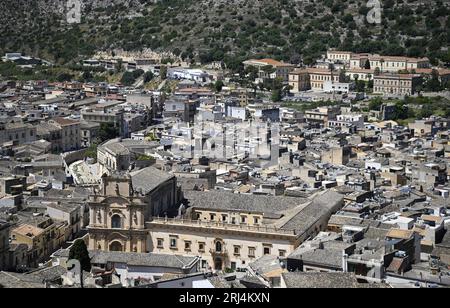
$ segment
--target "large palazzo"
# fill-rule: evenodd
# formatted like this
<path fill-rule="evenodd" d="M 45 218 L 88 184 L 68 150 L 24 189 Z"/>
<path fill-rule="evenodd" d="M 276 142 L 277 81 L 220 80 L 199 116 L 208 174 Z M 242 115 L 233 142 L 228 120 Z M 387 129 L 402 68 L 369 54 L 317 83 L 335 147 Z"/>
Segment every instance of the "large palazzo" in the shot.
<path fill-rule="evenodd" d="M 186 202 L 185 207 L 180 207 L 181 194 L 174 176 L 162 172 L 152 167 L 134 172 L 104 177 L 101 191 L 91 197 L 90 204 L 89 249 L 94 250 L 169 254 L 201 257 L 201 268 L 219 270 L 244 268 L 251 262 L 265 255 L 271 255 L 283 258 L 288 255 L 305 240 L 324 230 L 329 217 L 343 206 L 343 196 L 333 191 L 324 191 L 310 198 L 259 196 L 216 191 L 201 192 L 195 191 L 185 192 Z"/>

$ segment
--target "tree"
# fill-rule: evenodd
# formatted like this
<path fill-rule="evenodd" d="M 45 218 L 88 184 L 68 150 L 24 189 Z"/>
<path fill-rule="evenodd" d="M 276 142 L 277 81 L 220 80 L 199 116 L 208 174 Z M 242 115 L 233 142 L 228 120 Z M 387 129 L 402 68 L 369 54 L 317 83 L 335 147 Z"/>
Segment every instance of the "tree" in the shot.
<path fill-rule="evenodd" d="M 97 158 L 97 144 L 93 144 L 86 150 L 85 155 L 85 157 L 92 158 L 96 160 Z"/>
<path fill-rule="evenodd" d="M 147 83 L 151 81 L 152 79 L 153 81 L 154 75 L 151 71 L 149 71 L 145 73 L 143 79 L 144 77 L 144 83 Z"/>
<path fill-rule="evenodd" d="M 395 114 L 394 119 L 399 119 L 403 120 L 407 119 L 407 118 L 410 113 L 409 112 L 409 108 L 402 102 L 400 101 L 395 104 Z"/>
<path fill-rule="evenodd" d="M 343 83 L 348 81 L 348 79 L 346 75 L 346 70 L 344 69 L 342 69 L 339 74 L 339 82 Z"/>
<path fill-rule="evenodd" d="M 119 129 L 116 127 L 115 127 L 113 123 L 102 123 L 100 124 L 99 137 L 100 141 L 103 142 L 112 139 L 117 138 L 119 135 Z"/>
<path fill-rule="evenodd" d="M 74 259 L 79 261 L 81 266 L 81 270 L 84 271 L 90 272 L 91 268 L 91 264 L 89 254 L 87 247 L 85 243 L 82 239 L 77 239 L 74 243 L 70 249 L 69 254 L 69 259 Z"/>
<path fill-rule="evenodd" d="M 136 160 L 139 161 L 150 161 L 155 159 L 151 156 L 143 154 L 141 154 L 137 156 Z"/>
<path fill-rule="evenodd" d="M 274 89 L 272 92 L 272 97 L 271 97 L 273 102 L 277 102 L 281 101 L 282 97 L 282 91 L 279 89 Z"/>
<path fill-rule="evenodd" d="M 249 76 L 249 80 L 254 81 L 257 77 L 258 79 L 258 69 L 256 67 L 252 66 L 248 66 L 245 70 L 245 74 Z"/>
<path fill-rule="evenodd" d="M 266 73 L 268 75 L 274 74 L 273 73 L 277 70 L 271 65 L 267 65 L 263 67 L 262 66 L 262 71 Z"/>
<path fill-rule="evenodd" d="M 282 100 L 284 88 L 283 90 L 283 83 L 282 79 L 278 78 L 274 78 L 271 83 L 270 88 L 272 90 L 272 94 L 271 97 L 273 102 L 278 102 Z"/>
<path fill-rule="evenodd" d="M 132 73 L 134 78 L 136 79 L 140 77 L 144 74 L 144 70 L 140 69 L 136 69 L 138 70 L 134 70 Z"/>
<path fill-rule="evenodd" d="M 432 104 L 425 104 L 427 105 L 423 105 L 422 108 L 419 113 L 420 118 L 427 118 L 433 115 L 434 110 L 433 109 L 431 105 Z"/>
<path fill-rule="evenodd" d="M 285 87 L 284 85 L 282 92 L 284 96 L 289 96 L 291 92 L 291 90 L 294 88 L 290 85 L 286 85 Z"/>
<path fill-rule="evenodd" d="M 433 92 L 438 92 L 442 90 L 443 89 L 442 85 L 440 81 L 440 76 L 438 71 L 434 69 L 432 71 L 431 78 L 425 83 L 424 88 L 426 91 Z"/>
<path fill-rule="evenodd" d="M 115 72 L 118 73 L 122 72 L 123 70 L 123 61 L 120 59 L 116 62 L 115 67 Z"/>
<path fill-rule="evenodd" d="M 126 86 L 130 86 L 134 84 L 136 81 L 136 79 L 133 73 L 131 72 L 125 72 L 122 77 L 121 79 L 121 83 Z"/>
<path fill-rule="evenodd" d="M 82 79 L 85 83 L 86 82 L 92 81 L 92 80 L 94 77 L 90 71 L 85 71 L 82 75 Z"/>
<path fill-rule="evenodd" d="M 376 99 L 372 99 L 369 104 L 369 109 L 375 111 L 380 111 L 381 107 L 383 103 L 382 99 L 380 98 L 374 98 Z"/>
<path fill-rule="evenodd" d="M 450 51 L 446 51 L 448 52 L 442 54 L 441 59 L 445 64 L 446 66 L 450 66 Z"/>
<path fill-rule="evenodd" d="M 359 92 L 364 92 L 365 90 L 366 83 L 364 81 L 360 80 L 356 80 L 356 91 Z"/>
<path fill-rule="evenodd" d="M 168 79 L 167 78 L 167 66 L 161 66 L 160 71 L 160 76 L 162 80 Z"/>
<path fill-rule="evenodd" d="M 224 83 L 220 80 L 219 80 L 215 82 L 214 87 L 216 92 L 221 92 L 224 85 Z"/>
<path fill-rule="evenodd" d="M 62 72 L 64 73 L 59 74 L 57 77 L 57 81 L 62 82 L 67 81 L 71 81 L 73 77 L 74 76 L 68 73 Z"/>

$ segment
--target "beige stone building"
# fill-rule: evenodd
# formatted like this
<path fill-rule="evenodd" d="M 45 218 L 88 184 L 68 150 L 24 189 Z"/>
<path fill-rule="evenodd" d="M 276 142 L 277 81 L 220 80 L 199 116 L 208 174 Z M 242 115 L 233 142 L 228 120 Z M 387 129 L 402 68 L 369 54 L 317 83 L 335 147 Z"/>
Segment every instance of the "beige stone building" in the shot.
<path fill-rule="evenodd" d="M 323 163 L 327 163 L 333 165 L 345 165 L 349 162 L 350 156 L 350 151 L 348 148 L 340 147 L 334 147 L 322 153 L 321 160 Z"/>
<path fill-rule="evenodd" d="M 134 252 L 146 252 L 151 250 L 147 246 L 148 231 L 146 228 L 145 223 L 155 216 L 165 216 L 177 211 L 180 195 L 175 176 L 163 172 L 151 167 L 125 174 L 119 174 L 103 178 L 100 191 L 90 197 L 89 206 L 90 215 L 89 234 L 89 249 L 96 250 Z"/>
<path fill-rule="evenodd" d="M 315 91 L 324 91 L 324 86 L 325 82 L 329 81 L 332 82 L 339 82 L 339 72 L 334 72 L 328 69 L 312 68 L 308 68 L 307 70 L 309 74 L 310 84 L 312 90 Z"/>
<path fill-rule="evenodd" d="M 375 70 L 369 69 L 365 69 L 353 68 L 355 69 L 350 69 L 345 71 L 345 75 L 351 79 L 349 80 L 355 80 L 355 79 L 363 81 L 368 81 L 373 80 L 375 74 Z"/>
<path fill-rule="evenodd" d="M 66 118 L 56 118 L 49 121 L 50 124 L 54 125 L 60 129 L 61 129 L 60 136 L 61 136 L 60 143 L 61 141 L 60 147 L 61 151 L 65 152 L 70 151 L 76 150 L 80 148 L 81 144 L 80 122 L 78 121 Z"/>
<path fill-rule="evenodd" d="M 329 121 L 331 121 L 336 120 L 338 115 L 341 113 L 340 108 L 339 106 L 328 106 L 324 107 L 319 107 L 315 109 L 305 111 L 305 117 L 306 121 L 310 123 L 314 123 L 326 126 Z"/>
<path fill-rule="evenodd" d="M 25 244 L 27 247 L 26 262 L 29 267 L 37 267 L 42 262 L 46 261 L 50 254 L 61 247 L 69 238 L 68 237 L 70 230 L 67 222 L 59 221 L 55 221 L 47 217 L 40 217 L 35 220 L 26 222 L 19 225 L 11 230 L 11 244 Z"/>
<path fill-rule="evenodd" d="M 408 124 L 409 129 L 413 130 L 414 136 L 414 137 L 423 138 L 427 136 L 432 136 L 435 131 L 437 130 L 434 124 L 434 121 L 430 120 L 423 119 L 421 120 L 416 120 L 413 122 Z"/>
<path fill-rule="evenodd" d="M 328 50 L 327 53 L 327 59 L 332 61 L 335 62 L 341 62 L 346 64 L 350 63 L 350 60 L 353 54 L 352 52 L 344 51 L 332 50 Z"/>
<path fill-rule="evenodd" d="M 370 69 L 374 70 L 378 68 L 382 72 L 386 72 L 397 73 L 400 71 L 427 68 L 430 66 L 430 62 L 428 58 L 414 58 L 398 56 L 384 56 L 373 54 L 354 54 L 350 60 L 350 69 L 358 69 L 365 68 L 368 62 L 370 65 Z"/>
<path fill-rule="evenodd" d="M 309 90 L 311 88 L 310 77 L 309 72 L 305 69 L 296 69 L 289 73 L 289 84 L 291 88 L 291 92 L 296 93 L 303 91 Z"/>
<path fill-rule="evenodd" d="M 343 196 L 333 191 L 322 191 L 308 198 L 237 194 L 221 191 L 186 191 L 184 197 L 186 201 L 183 206 L 178 207 L 181 194 L 174 176 L 160 171 L 152 167 L 123 175 L 104 177 L 101 187 L 90 199 L 89 249 L 92 250 L 166 254 L 192 256 L 200 256 L 202 268 L 219 270 L 244 268 L 251 262 L 265 255 L 284 257 L 290 253 L 301 243 L 326 228 L 329 217 L 343 206 Z"/>
<path fill-rule="evenodd" d="M 0 123 L 0 145 L 2 145 L 9 142 L 15 145 L 19 145 L 35 141 L 36 139 L 36 127 L 30 124 L 19 122 L 11 122 L 7 123 Z"/>
<path fill-rule="evenodd" d="M 420 75 L 410 74 L 383 74 L 374 77 L 374 93 L 380 94 L 391 95 L 412 95 L 416 93 L 417 86 L 420 85 L 422 79 Z"/>
<path fill-rule="evenodd" d="M 289 82 L 289 73 L 294 69 L 294 65 L 287 63 L 282 62 L 272 59 L 251 59 L 243 62 L 245 68 L 246 67 L 252 66 L 259 69 L 259 78 L 263 79 L 274 78 L 280 78 L 285 82 Z M 262 69 L 267 66 L 272 66 L 276 71 L 272 74 L 268 74 Z"/>
<path fill-rule="evenodd" d="M 321 231 L 325 230 L 327 221 L 331 215 L 342 207 L 344 197 L 332 191 L 323 192 L 309 199 L 289 197 L 276 197 L 234 194 L 227 192 L 211 191 L 209 192 L 195 192 L 187 193 L 186 197 L 189 201 L 190 208 L 183 219 L 153 219 L 146 224 L 149 231 L 149 246 L 152 252 L 190 255 L 202 257 L 202 268 L 218 270 L 244 268 L 251 262 L 265 255 L 285 257 L 289 254 L 305 240 Z"/>

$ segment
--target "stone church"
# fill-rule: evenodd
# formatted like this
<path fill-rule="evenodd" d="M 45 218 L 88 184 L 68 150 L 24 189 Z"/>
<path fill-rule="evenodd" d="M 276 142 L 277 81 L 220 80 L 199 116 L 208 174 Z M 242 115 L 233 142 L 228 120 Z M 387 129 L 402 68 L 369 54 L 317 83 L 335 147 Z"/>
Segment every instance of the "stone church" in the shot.
<path fill-rule="evenodd" d="M 117 251 L 145 253 L 149 251 L 147 245 L 148 231 L 145 223 L 155 216 L 165 217 L 176 216 L 182 197 L 181 191 L 177 184 L 176 177 L 152 167 L 130 172 L 113 174 L 102 178 L 102 183 L 89 200 L 90 215 L 89 234 L 89 250 Z"/>

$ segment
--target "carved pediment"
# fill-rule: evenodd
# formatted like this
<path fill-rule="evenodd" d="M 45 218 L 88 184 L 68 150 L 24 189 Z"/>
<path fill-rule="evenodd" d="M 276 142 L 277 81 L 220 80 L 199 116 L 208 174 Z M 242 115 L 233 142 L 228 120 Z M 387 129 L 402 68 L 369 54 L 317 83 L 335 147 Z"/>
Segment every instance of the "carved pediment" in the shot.
<path fill-rule="evenodd" d="M 123 243 L 127 241 L 128 239 L 128 237 L 118 232 L 113 232 L 107 236 L 108 241 L 119 241 Z"/>
<path fill-rule="evenodd" d="M 107 205 L 110 207 L 123 208 L 127 208 L 131 203 L 129 200 L 123 197 L 119 196 L 114 196 L 110 197 L 106 197 L 102 202 L 102 204 Z"/>

